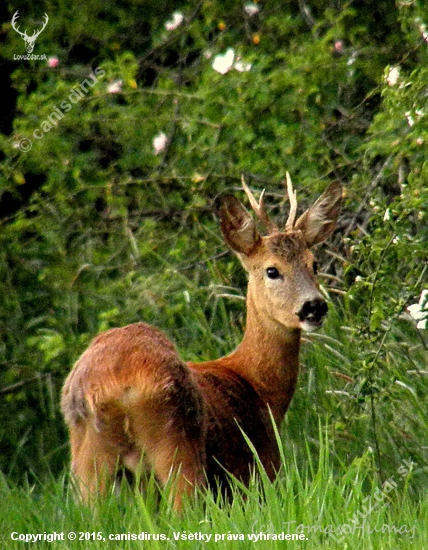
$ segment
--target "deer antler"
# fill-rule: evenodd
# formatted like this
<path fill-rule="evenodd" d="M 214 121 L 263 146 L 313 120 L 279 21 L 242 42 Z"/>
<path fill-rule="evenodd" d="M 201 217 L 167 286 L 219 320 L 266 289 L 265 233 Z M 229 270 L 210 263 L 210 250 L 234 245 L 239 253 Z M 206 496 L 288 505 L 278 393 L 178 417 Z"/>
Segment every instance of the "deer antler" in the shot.
<path fill-rule="evenodd" d="M 248 198 L 252 208 L 256 215 L 265 226 L 269 233 L 272 233 L 278 231 L 277 226 L 270 220 L 265 208 L 264 201 L 264 196 L 265 190 L 263 190 L 261 194 L 258 203 L 253 194 L 245 182 L 243 174 L 241 178 L 243 188 Z"/>
<path fill-rule="evenodd" d="M 38 31 L 34 31 L 33 35 L 35 38 L 39 36 L 39 34 L 43 31 L 47 24 L 49 20 L 49 18 L 47 14 L 45 12 L 44 19 L 44 20 L 42 28 Z"/>
<path fill-rule="evenodd" d="M 20 30 L 19 32 L 19 27 L 15 26 L 16 21 L 19 17 L 19 11 L 16 11 L 13 16 L 11 23 L 14 30 L 23 37 L 25 38 L 23 39 L 28 39 L 28 37 L 26 33 L 26 30 L 23 34 Z"/>
<path fill-rule="evenodd" d="M 292 183 L 290 176 L 288 172 L 286 172 L 286 185 L 289 199 L 290 203 L 290 208 L 289 215 L 287 221 L 285 225 L 285 230 L 287 231 L 293 229 L 295 222 L 296 215 L 297 211 L 297 205 L 296 192 L 293 190 Z"/>
<path fill-rule="evenodd" d="M 25 29 L 24 33 L 19 30 L 19 27 L 15 26 L 16 22 L 19 17 L 19 11 L 16 11 L 13 16 L 12 21 L 11 21 L 13 29 L 19 34 L 26 40 L 30 40 L 30 38 L 33 42 L 45 28 L 49 20 L 49 18 L 47 14 L 45 12 L 43 25 L 42 27 L 39 31 L 35 30 L 34 31 L 31 37 L 28 36 Z"/>

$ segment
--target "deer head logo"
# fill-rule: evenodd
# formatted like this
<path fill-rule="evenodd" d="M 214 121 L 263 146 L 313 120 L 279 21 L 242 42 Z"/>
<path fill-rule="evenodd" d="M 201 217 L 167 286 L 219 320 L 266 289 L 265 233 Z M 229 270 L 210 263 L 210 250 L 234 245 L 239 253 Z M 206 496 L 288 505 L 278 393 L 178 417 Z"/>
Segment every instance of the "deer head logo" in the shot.
<path fill-rule="evenodd" d="M 48 15 L 45 12 L 43 26 L 39 31 L 35 30 L 31 36 L 28 36 L 26 31 L 22 32 L 18 29 L 20 28 L 16 26 L 16 22 L 18 18 L 18 11 L 16 11 L 13 16 L 12 21 L 12 26 L 15 31 L 22 36 L 23 40 L 24 39 L 26 50 L 28 54 L 32 53 L 34 48 L 35 42 L 37 38 L 44 29 L 48 23 L 49 19 Z"/>

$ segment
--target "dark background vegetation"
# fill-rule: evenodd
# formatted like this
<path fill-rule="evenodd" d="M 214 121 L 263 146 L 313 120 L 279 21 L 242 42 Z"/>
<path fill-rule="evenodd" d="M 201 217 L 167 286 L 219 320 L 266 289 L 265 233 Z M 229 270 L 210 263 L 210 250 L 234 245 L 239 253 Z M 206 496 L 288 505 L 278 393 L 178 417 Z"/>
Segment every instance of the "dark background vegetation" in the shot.
<path fill-rule="evenodd" d="M 226 189 L 239 195 L 242 172 L 255 192 L 266 188 L 271 215 L 286 219 L 283 179 L 288 169 L 296 186 L 301 209 L 333 181 L 341 181 L 346 191 L 344 211 L 335 236 L 319 253 L 322 286 L 331 294 L 330 317 L 322 334 L 313 337 L 304 350 L 299 387 L 283 428 L 286 450 L 319 445 L 319 422 L 328 429 L 338 462 L 364 461 L 385 480 L 405 458 L 418 463 L 414 488 L 427 487 L 427 330 L 419 329 L 405 311 L 427 286 L 428 194 L 428 120 L 426 109 L 428 90 L 428 14 L 423 2 L 309 0 L 258 2 L 259 12 L 250 17 L 243 2 L 213 0 L 200 3 L 144 0 L 68 2 L 7 0 L 1 5 L 0 54 L 1 88 L 0 140 L 0 470 L 15 480 L 61 472 L 68 460 L 67 436 L 58 405 L 61 385 L 72 364 L 98 331 L 143 319 L 160 327 L 173 339 L 185 359 L 208 359 L 228 352 L 239 342 L 245 322 L 245 275 L 223 243 L 212 208 L 214 198 Z M 38 141 L 32 134 L 87 76 L 99 66 L 106 74 Z M 58 59 L 57 67 L 42 61 L 16 61 L 13 56 L 25 54 L 24 41 L 11 27 L 11 18 L 19 10 L 21 30 L 38 28 L 46 12 L 50 21 L 35 43 L 34 53 Z M 211 68 L 214 57 L 231 47 L 252 70 L 220 74 Z M 164 26 L 175 10 L 185 15 L 182 24 L 169 32 Z M 156 155 L 152 140 L 162 131 L 167 137 L 166 147 Z M 397 83 L 386 82 L 392 68 L 400 67 Z M 24 137 L 34 142 L 27 153 L 18 147 Z M 121 90 L 111 93 L 114 82 Z"/>

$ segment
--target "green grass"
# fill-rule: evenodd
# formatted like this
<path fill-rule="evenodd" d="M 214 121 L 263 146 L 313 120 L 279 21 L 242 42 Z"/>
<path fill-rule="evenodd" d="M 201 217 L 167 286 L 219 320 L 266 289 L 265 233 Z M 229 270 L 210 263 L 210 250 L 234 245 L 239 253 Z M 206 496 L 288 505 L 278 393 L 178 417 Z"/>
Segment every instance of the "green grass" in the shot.
<path fill-rule="evenodd" d="M 428 495 L 416 503 L 408 492 L 409 482 L 414 474 L 411 468 L 403 475 L 396 474 L 393 487 L 378 485 L 370 476 L 365 457 L 347 467 L 333 470 L 329 442 L 321 435 L 322 444 L 316 463 L 308 452 L 301 464 L 291 454 L 283 457 L 283 467 L 277 481 L 272 485 L 262 473 L 247 490 L 234 481 L 234 497 L 231 502 L 215 501 L 210 492 L 200 492 L 190 501 L 186 501 L 180 516 L 171 509 L 168 498 L 171 487 L 162 492 L 159 503 L 153 479 L 144 497 L 125 486 L 120 495 L 112 494 L 89 508 L 76 502 L 65 478 L 21 487 L 10 486 L 3 478 L 0 485 L 2 549 L 20 549 L 28 546 L 24 542 L 10 540 L 13 532 L 24 534 L 64 533 L 64 541 L 38 541 L 35 547 L 53 549 L 142 548 L 164 549 L 231 548 L 274 548 L 294 547 L 313 549 L 404 549 L 425 550 L 428 546 Z M 109 536 L 147 533 L 161 535 L 167 540 L 109 540 Z M 272 536 L 282 537 L 288 533 L 304 533 L 304 540 L 285 542 Z M 76 533 L 77 539 L 69 541 L 69 533 Z M 204 540 L 191 540 L 195 535 L 201 539 L 204 534 Z"/>

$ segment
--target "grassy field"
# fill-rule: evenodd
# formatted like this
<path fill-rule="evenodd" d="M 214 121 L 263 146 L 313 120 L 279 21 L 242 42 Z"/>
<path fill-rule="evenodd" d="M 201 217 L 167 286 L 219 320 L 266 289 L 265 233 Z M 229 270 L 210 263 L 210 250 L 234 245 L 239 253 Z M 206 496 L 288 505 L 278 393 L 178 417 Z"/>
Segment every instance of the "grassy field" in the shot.
<path fill-rule="evenodd" d="M 144 498 L 125 487 L 119 496 L 113 494 L 90 508 L 79 505 L 74 500 L 65 478 L 48 482 L 30 484 L 25 488 L 12 487 L 3 479 L 0 488 L 2 549 L 20 549 L 28 546 L 24 541 L 10 539 L 39 534 L 39 539 L 33 547 L 55 549 L 142 548 L 164 549 L 175 548 L 255 548 L 380 549 L 390 550 L 405 549 L 425 550 L 428 546 L 428 499 L 427 495 L 415 503 L 408 490 L 413 473 L 411 464 L 403 464 L 401 471 L 381 485 L 371 482 L 365 460 L 356 461 L 349 467 L 333 471 L 329 445 L 325 438 L 321 438 L 322 443 L 316 464 L 308 454 L 303 464 L 299 464 L 293 456 L 283 457 L 283 469 L 275 485 L 267 482 L 262 475 L 248 490 L 241 488 L 235 482 L 235 497 L 231 503 L 215 502 L 210 492 L 197 494 L 192 502 L 186 502 L 182 514 L 178 515 L 171 510 L 168 503 L 169 487 L 162 493 L 158 502 L 158 492 L 152 479 Z M 57 533 L 57 540 L 52 540 L 53 533 Z"/>

